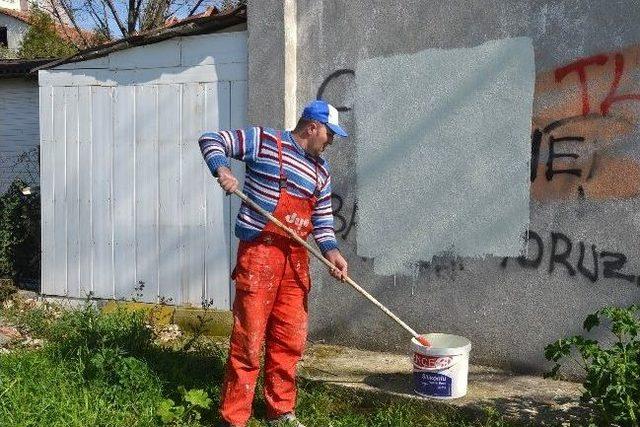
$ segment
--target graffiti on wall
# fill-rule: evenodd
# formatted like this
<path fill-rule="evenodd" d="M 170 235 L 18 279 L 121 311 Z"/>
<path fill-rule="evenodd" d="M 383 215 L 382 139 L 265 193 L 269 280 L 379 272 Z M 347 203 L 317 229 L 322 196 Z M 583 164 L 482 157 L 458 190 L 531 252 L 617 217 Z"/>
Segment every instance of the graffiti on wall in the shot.
<path fill-rule="evenodd" d="M 332 201 L 334 221 L 334 232 L 346 240 L 354 226 L 356 225 L 356 218 L 357 204 L 354 202 L 352 207 L 348 209 L 344 206 L 343 198 L 338 193 L 332 193 Z"/>
<path fill-rule="evenodd" d="M 579 59 L 537 76 L 534 103 L 534 116 L 532 120 L 531 197 L 542 202 L 566 199 L 609 199 L 637 197 L 640 193 L 640 154 L 635 158 L 618 152 L 633 151 L 640 152 L 639 136 L 634 133 L 640 121 L 640 46 L 633 46 L 622 51 L 596 55 Z M 322 98 L 332 85 L 345 86 L 352 83 L 355 73 L 353 69 L 338 69 L 327 76 L 317 89 L 317 98 Z M 350 106 L 338 105 L 337 109 L 342 112 L 352 111 Z"/>
<path fill-rule="evenodd" d="M 640 105 L 640 46 L 633 46 L 626 49 L 580 58 L 537 76 L 532 123 L 531 150 L 531 198 L 543 202 L 579 199 L 606 200 L 634 198 L 640 196 Z M 626 254 L 615 250 L 599 248 L 594 244 L 574 239 L 556 230 L 551 230 L 543 239 L 539 233 L 528 231 L 529 255 L 515 258 L 504 258 L 500 264 L 504 270 L 509 265 L 526 269 L 545 271 L 550 275 L 565 274 L 571 277 L 583 277 L 593 283 L 606 279 L 615 280 L 640 285 L 640 275 L 629 271 L 629 265 L 635 265 Z M 333 196 L 337 236 L 347 240 L 356 225 L 356 205 L 346 205 L 339 194 Z M 317 89 L 317 97 L 322 98 L 328 93 L 344 93 L 346 87 L 353 84 L 355 73 L 352 69 L 339 69 L 328 75 Z M 348 99 L 335 106 L 342 112 L 352 113 Z M 430 263 L 421 263 L 421 270 L 430 267 Z"/>
<path fill-rule="evenodd" d="M 354 202 L 352 206 L 346 206 L 341 195 L 334 192 L 332 195 L 332 201 L 335 233 L 343 239 L 347 239 L 356 224 L 356 218 L 357 204 Z M 354 69 L 338 69 L 326 77 L 318 88 L 316 95 L 316 99 L 322 99 L 328 87 L 335 84 L 340 85 L 352 80 L 355 75 Z M 353 109 L 349 106 L 333 104 L 340 113 L 350 112 Z"/>
<path fill-rule="evenodd" d="M 344 79 L 350 79 L 352 80 L 355 75 L 354 70 L 350 69 L 340 69 L 333 72 L 323 80 L 317 91 L 316 98 L 318 99 L 322 99 L 328 86 L 331 84 L 338 83 Z M 351 108 L 347 106 L 338 105 L 334 105 L 339 112 L 346 112 L 351 110 Z"/>
<path fill-rule="evenodd" d="M 637 197 L 640 193 L 640 147 L 637 141 L 636 127 L 640 121 L 640 87 L 639 64 L 640 46 L 634 46 L 622 51 L 582 58 L 537 76 L 532 136 L 531 193 L 533 198 L 540 201 L 576 199 L 615 199 Z M 628 153 L 633 151 L 637 154 L 635 159 Z"/>
<path fill-rule="evenodd" d="M 500 264 L 503 269 L 507 267 L 509 261 L 517 263 L 521 267 L 527 269 L 536 269 L 545 268 L 549 274 L 559 274 L 561 270 L 570 276 L 581 275 L 594 283 L 601 279 L 619 279 L 630 283 L 634 283 L 640 286 L 640 275 L 632 274 L 624 270 L 628 260 L 625 254 L 608 250 L 599 250 L 595 244 L 591 244 L 580 241 L 576 242 L 561 232 L 553 231 L 549 232 L 549 240 L 545 243 L 539 233 L 530 230 L 528 234 L 529 248 L 529 255 L 515 258 L 504 258 Z"/>

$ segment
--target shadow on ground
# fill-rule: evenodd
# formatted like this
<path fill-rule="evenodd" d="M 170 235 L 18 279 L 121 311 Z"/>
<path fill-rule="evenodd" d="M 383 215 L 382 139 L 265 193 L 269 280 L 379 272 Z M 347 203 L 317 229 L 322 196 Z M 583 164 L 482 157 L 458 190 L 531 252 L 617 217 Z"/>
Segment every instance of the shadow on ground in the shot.
<path fill-rule="evenodd" d="M 423 399 L 413 394 L 413 381 L 412 374 L 380 374 L 365 376 L 363 383 L 384 393 L 399 395 L 405 395 L 412 398 L 448 405 L 453 405 L 472 415 L 482 413 L 487 407 L 491 407 L 507 418 L 518 423 L 533 425 L 559 425 L 564 423 L 577 424 L 585 423 L 589 416 L 589 410 L 582 406 L 576 406 L 576 400 L 562 397 L 553 399 L 546 397 L 541 397 L 518 395 L 501 398 L 490 397 L 482 398 L 477 390 L 471 390 L 469 395 L 463 398 L 452 400 Z M 470 374 L 469 382 L 487 381 L 484 374 Z M 495 378 L 495 374 L 491 374 L 491 380 L 497 383 L 507 383 L 507 378 Z M 339 385 L 339 380 L 334 383 Z"/>

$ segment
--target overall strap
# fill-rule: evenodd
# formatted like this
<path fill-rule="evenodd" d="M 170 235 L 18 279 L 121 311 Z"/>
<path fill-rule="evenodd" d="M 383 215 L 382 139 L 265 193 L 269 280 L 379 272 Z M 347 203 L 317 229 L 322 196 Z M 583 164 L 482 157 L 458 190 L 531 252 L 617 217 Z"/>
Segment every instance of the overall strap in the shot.
<path fill-rule="evenodd" d="M 277 136 L 277 141 L 276 139 L 278 151 L 279 167 L 280 172 L 279 185 L 280 189 L 285 188 L 286 188 L 287 182 L 287 178 L 283 168 L 282 153 L 282 146 L 281 133 L 282 132 L 278 131 Z"/>
<path fill-rule="evenodd" d="M 317 198 L 319 198 L 320 194 L 319 181 L 319 169 L 317 160 L 314 159 L 315 171 L 315 180 L 314 191 L 313 195 Z"/>

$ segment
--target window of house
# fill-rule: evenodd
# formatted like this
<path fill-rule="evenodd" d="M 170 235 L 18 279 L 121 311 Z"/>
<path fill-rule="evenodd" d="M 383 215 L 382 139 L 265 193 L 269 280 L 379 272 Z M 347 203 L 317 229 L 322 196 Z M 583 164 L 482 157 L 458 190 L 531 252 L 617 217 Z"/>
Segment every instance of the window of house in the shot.
<path fill-rule="evenodd" d="M 0 27 L 0 46 L 4 47 L 8 47 L 8 38 L 7 27 Z"/>

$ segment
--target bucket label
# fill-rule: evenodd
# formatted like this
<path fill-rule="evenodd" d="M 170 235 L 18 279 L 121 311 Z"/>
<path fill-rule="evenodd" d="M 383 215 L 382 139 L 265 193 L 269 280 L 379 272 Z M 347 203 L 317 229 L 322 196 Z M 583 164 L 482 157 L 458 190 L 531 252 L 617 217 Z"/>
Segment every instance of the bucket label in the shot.
<path fill-rule="evenodd" d="M 450 397 L 452 394 L 452 379 L 445 375 L 428 372 L 414 371 L 414 384 L 416 393 L 423 395 L 443 397 Z"/>
<path fill-rule="evenodd" d="M 413 359 L 414 367 L 418 369 L 435 369 L 442 370 L 446 369 L 452 365 L 453 358 L 448 356 L 430 356 L 422 354 L 415 352 Z"/>

